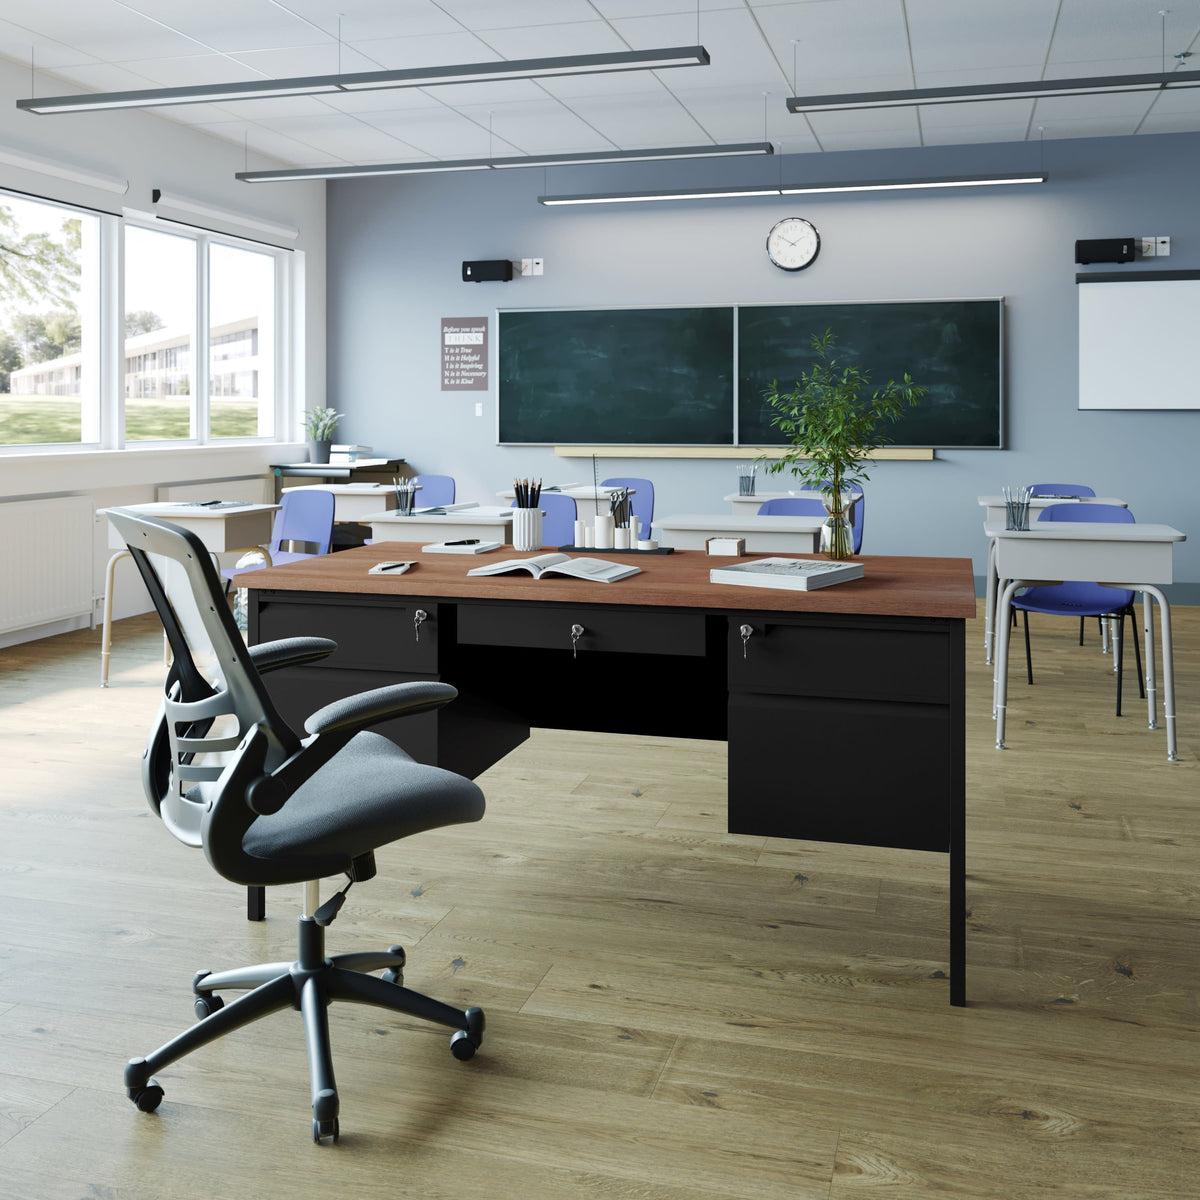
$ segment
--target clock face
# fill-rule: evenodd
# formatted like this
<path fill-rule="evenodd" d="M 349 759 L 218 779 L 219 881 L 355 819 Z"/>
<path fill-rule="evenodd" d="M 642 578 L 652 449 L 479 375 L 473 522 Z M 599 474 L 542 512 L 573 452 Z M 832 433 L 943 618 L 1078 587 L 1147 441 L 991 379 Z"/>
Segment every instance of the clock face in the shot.
<path fill-rule="evenodd" d="M 766 249 L 771 262 L 779 268 L 790 271 L 799 271 L 810 265 L 816 259 L 820 246 L 820 238 L 814 226 L 804 218 L 785 218 L 774 225 L 767 236 Z"/>

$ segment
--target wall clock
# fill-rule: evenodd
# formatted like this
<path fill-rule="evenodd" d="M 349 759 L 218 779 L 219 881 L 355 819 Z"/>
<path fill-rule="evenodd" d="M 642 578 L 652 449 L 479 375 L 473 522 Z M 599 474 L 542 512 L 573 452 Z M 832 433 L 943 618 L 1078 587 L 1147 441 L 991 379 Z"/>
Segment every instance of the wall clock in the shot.
<path fill-rule="evenodd" d="M 809 266 L 817 257 L 820 247 L 820 237 L 815 227 L 804 218 L 793 217 L 780 220 L 769 231 L 766 241 L 766 249 L 771 262 L 776 266 L 786 271 L 799 271 Z"/>

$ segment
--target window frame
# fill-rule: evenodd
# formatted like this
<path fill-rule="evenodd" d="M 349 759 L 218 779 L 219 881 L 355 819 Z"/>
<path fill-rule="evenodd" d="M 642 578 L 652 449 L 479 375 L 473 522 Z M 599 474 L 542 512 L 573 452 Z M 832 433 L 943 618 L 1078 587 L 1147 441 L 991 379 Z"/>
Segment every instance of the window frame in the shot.
<path fill-rule="evenodd" d="M 209 448 L 217 450 L 294 441 L 287 433 L 297 417 L 294 313 L 297 308 L 293 290 L 304 275 L 297 262 L 298 250 L 127 209 L 120 214 L 0 186 L 0 204 L 7 195 L 98 219 L 99 283 L 94 408 L 82 414 L 82 433 L 94 431 L 98 436 L 88 441 L 0 444 L 0 458 L 30 455 L 110 453 L 116 451 Z M 196 266 L 195 331 L 193 342 L 193 375 L 192 436 L 185 438 L 141 439 L 130 442 L 125 438 L 125 230 L 131 227 L 166 233 L 192 240 Z M 269 255 L 274 261 L 274 394 L 272 398 L 274 431 L 273 435 L 212 438 L 209 428 L 210 408 L 209 249 L 214 244 Z"/>

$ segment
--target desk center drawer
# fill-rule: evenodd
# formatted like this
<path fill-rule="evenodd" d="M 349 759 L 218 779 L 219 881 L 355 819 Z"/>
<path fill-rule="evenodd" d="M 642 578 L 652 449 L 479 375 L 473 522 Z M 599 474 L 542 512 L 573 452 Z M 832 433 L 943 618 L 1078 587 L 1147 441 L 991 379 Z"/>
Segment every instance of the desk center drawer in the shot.
<path fill-rule="evenodd" d="M 705 616 L 699 612 L 671 612 L 649 609 L 617 609 L 606 606 L 477 604 L 459 603 L 457 640 L 460 645 L 480 645 L 562 650 L 569 653 L 574 647 L 580 655 L 592 651 L 701 657 L 705 654 Z M 582 631 L 576 635 L 572 631 L 577 625 Z"/>

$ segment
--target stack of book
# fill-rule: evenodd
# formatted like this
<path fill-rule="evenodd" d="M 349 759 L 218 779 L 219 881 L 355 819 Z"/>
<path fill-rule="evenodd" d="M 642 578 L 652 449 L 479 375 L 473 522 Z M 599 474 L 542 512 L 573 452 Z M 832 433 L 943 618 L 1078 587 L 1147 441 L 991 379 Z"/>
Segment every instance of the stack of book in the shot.
<path fill-rule="evenodd" d="M 713 568 L 710 572 L 710 581 L 714 583 L 765 588 L 778 588 L 796 590 L 812 590 L 863 577 L 863 565 L 857 562 L 771 557 L 748 562 Z"/>

